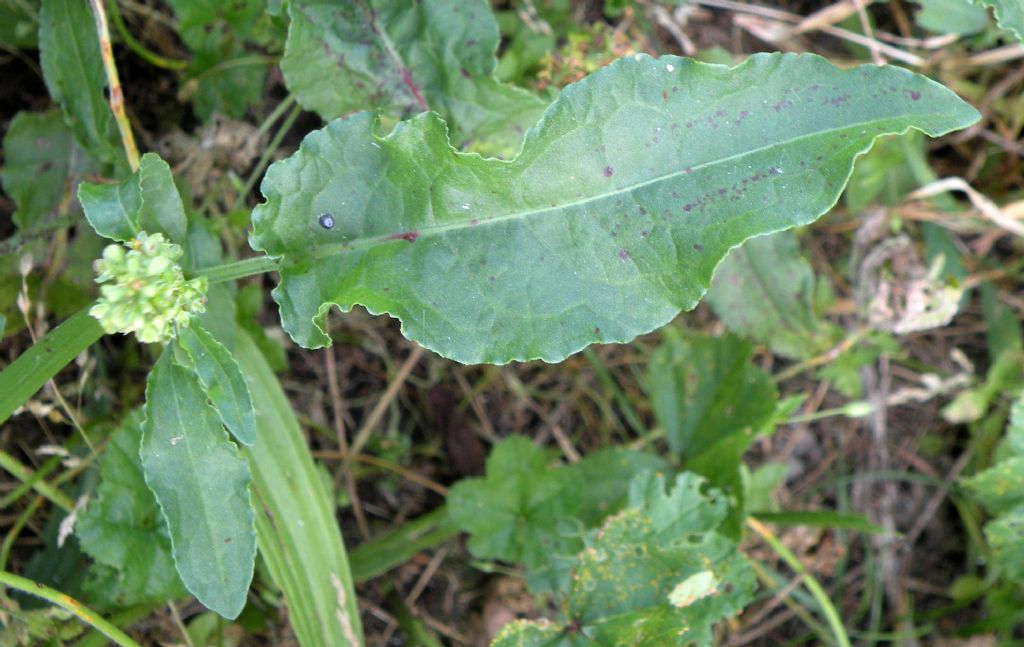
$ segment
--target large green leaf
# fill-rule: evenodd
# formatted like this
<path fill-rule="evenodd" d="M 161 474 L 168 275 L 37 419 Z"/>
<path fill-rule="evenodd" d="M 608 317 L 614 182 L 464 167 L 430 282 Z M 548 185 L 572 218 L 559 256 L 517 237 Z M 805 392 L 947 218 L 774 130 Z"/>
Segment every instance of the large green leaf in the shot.
<path fill-rule="evenodd" d="M 206 396 L 193 371 L 174 364 L 172 347 L 167 347 L 150 373 L 146 392 L 145 419 L 140 453 L 146 482 L 156 497 L 170 530 L 174 562 L 185 586 L 204 605 L 227 618 L 236 618 L 243 608 L 253 573 L 256 549 L 254 514 L 248 489 L 250 478 L 248 465 L 228 438 L 216 413 L 206 402 Z"/>
<path fill-rule="evenodd" d="M 92 600 L 120 606 L 127 606 L 144 602 L 162 602 L 184 596 L 185 592 L 172 560 L 170 537 L 156 500 L 145 484 L 139 455 L 142 415 L 134 411 L 112 435 L 103 456 L 101 468 L 101 482 L 95 496 L 76 523 L 75 532 L 81 546 L 97 563 L 90 571 L 90 579 L 85 583 Z"/>
<path fill-rule="evenodd" d="M 260 553 L 276 583 L 284 593 L 288 607 L 290 624 L 303 647 L 317 647 L 321 645 L 346 645 L 357 647 L 362 644 L 360 618 L 347 558 L 330 497 L 312 459 L 308 445 L 284 392 L 256 345 L 246 333 L 238 329 L 234 355 L 247 379 L 255 407 L 258 441 L 244 450 L 252 472 L 254 497 L 257 503 L 256 525 Z"/>
<path fill-rule="evenodd" d="M 524 646 L 644 645 L 651 647 L 665 647 L 688 644 L 711 645 L 713 624 L 740 611 L 751 599 L 756 583 L 753 572 L 733 543 L 715 531 L 727 513 L 721 496 L 714 491 L 702 494 L 703 480 L 691 474 L 679 475 L 671 491 L 666 492 L 665 477 L 648 472 L 634 478 L 629 506 L 586 537 L 586 547 L 579 555 L 567 607 L 566 623 L 526 623 L 511 625 L 496 638 L 495 647 Z"/>
<path fill-rule="evenodd" d="M 147 153 L 142 156 L 138 170 L 130 177 L 119 183 L 111 184 L 98 184 L 84 182 L 79 186 L 78 196 L 88 221 L 95 231 L 102 236 L 123 242 L 132 239 L 141 231 L 149 233 L 164 233 L 171 241 L 181 244 L 186 241 L 187 223 L 183 205 L 168 164 L 155 153 Z"/>
<path fill-rule="evenodd" d="M 178 343 L 186 352 L 194 371 L 208 398 L 224 425 L 240 443 L 249 446 L 255 442 L 255 416 L 252 399 L 243 375 L 237 363 L 228 350 L 205 329 L 198 320 L 194 320 L 190 326 L 179 329 Z"/>
<path fill-rule="evenodd" d="M 980 0 L 981 4 L 985 6 L 993 9 L 998 25 L 1002 28 L 1010 31 L 1018 41 L 1024 42 L 1024 0 Z"/>
<path fill-rule="evenodd" d="M 51 97 L 61 106 L 66 120 L 79 143 L 95 158 L 107 166 L 109 172 L 119 174 L 128 170 L 116 122 L 105 96 L 106 80 L 92 12 L 88 3 L 80 0 L 43 0 L 39 18 L 40 61 L 45 81 Z"/>
<path fill-rule="evenodd" d="M 38 114 L 23 111 L 15 115 L 3 139 L 4 162 L 0 175 L 4 189 L 17 205 L 12 219 L 21 230 L 29 230 L 42 225 L 55 216 L 68 188 L 69 179 L 74 181 L 84 173 L 95 172 L 95 164 L 75 142 L 59 111 Z"/>
<path fill-rule="evenodd" d="M 363 114 L 335 121 L 306 137 L 297 154 L 270 167 L 261 188 L 268 201 L 254 209 L 251 245 L 283 260 L 276 295 L 285 329 L 301 345 L 313 348 L 330 343 L 323 322 L 331 303 L 346 311 L 357 304 L 401 318 L 405 336 L 460 362 L 504 362 L 534 358 L 557 361 L 593 342 L 628 341 L 664 323 L 699 300 L 726 251 L 750 237 L 811 222 L 834 204 L 850 173 L 854 158 L 879 135 L 917 128 L 935 137 L 974 122 L 979 114 L 944 87 L 900 68 L 864 66 L 843 71 L 817 56 L 765 54 L 730 69 L 672 56 L 654 59 L 644 55 L 622 59 L 564 90 L 526 139 L 521 154 L 511 163 L 458 152 L 449 145 L 445 123 L 431 112 L 400 124 L 386 138 L 375 134 L 373 117 Z"/>
<path fill-rule="evenodd" d="M 312 0 L 293 0 L 289 6 L 291 22 L 282 68 L 288 86 L 302 106 L 315 111 L 326 120 L 357 110 L 372 109 L 398 118 L 432 108 L 450 123 L 452 143 L 459 148 L 470 147 L 483 154 L 514 154 L 525 130 L 538 119 L 546 103 L 520 89 L 500 83 L 492 77 L 496 63 L 494 55 L 500 36 L 489 4 L 483 0 L 426 0 L 416 3 L 369 0 L 341 3 Z"/>
<path fill-rule="evenodd" d="M 774 352 L 792 358 L 806 358 L 826 350 L 831 342 L 826 324 L 817 317 L 814 308 L 815 281 L 813 270 L 801 253 L 795 236 L 790 230 L 751 239 L 729 253 L 715 272 L 713 283 L 706 296 L 707 302 L 730 330 L 766 343 Z"/>

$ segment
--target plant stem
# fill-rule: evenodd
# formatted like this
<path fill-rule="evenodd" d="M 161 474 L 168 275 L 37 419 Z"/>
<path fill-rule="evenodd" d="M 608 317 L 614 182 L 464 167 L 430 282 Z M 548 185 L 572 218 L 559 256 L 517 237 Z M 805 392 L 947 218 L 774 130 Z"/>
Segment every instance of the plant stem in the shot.
<path fill-rule="evenodd" d="M 38 480 L 31 485 L 39 494 L 67 512 L 71 512 L 76 504 L 72 499 L 58 490 L 45 480 Z M 11 474 L 21 482 L 29 482 L 33 476 L 33 472 L 10 454 L 0 450 L 0 467 Z"/>
<path fill-rule="evenodd" d="M 257 129 L 257 137 L 262 137 L 270 128 L 295 102 L 294 95 L 289 94 L 279 103 L 263 121 Z"/>
<path fill-rule="evenodd" d="M 277 270 L 279 266 L 279 260 L 264 256 L 259 256 L 214 266 L 204 269 L 199 273 L 206 276 L 210 284 L 220 283 L 256 275 Z"/>
<path fill-rule="evenodd" d="M 865 326 L 856 330 L 827 352 L 817 356 L 801 361 L 786 368 L 773 376 L 775 382 L 780 383 L 797 375 L 804 371 L 833 361 L 838 357 L 852 348 L 870 333 L 871 329 Z"/>
<path fill-rule="evenodd" d="M 816 578 L 809 572 L 798 558 L 776 537 L 772 531 L 754 517 L 747 517 L 746 525 L 763 538 L 769 545 L 796 573 L 804 578 L 804 584 L 818 603 L 825 617 L 835 636 L 836 642 L 840 647 L 851 647 L 850 641 L 837 610 Z"/>
<path fill-rule="evenodd" d="M 44 479 L 55 469 L 61 465 L 62 457 L 56 455 L 50 457 L 40 468 L 29 474 L 27 479 L 22 480 L 20 484 L 0 500 L 0 510 L 3 510 L 18 500 L 30 490 L 34 488 L 36 484 Z"/>
<path fill-rule="evenodd" d="M 0 583 L 6 586 L 41 598 L 68 611 L 84 622 L 101 632 L 118 645 L 122 647 L 140 647 L 140 645 L 117 627 L 110 623 L 97 613 L 86 607 L 76 600 L 67 595 L 38 582 L 21 577 L 5 571 L 0 571 Z"/>
<path fill-rule="evenodd" d="M 36 496 L 15 520 L 0 546 L 0 570 L 6 569 L 11 550 L 15 541 L 24 527 L 35 514 L 42 505 L 45 499 L 40 496 Z"/>
<path fill-rule="evenodd" d="M 125 110 L 123 94 L 112 52 L 112 47 L 109 34 L 103 0 L 91 0 L 94 15 L 101 54 L 108 81 L 109 91 L 109 103 L 119 129 L 129 166 L 133 173 L 139 168 L 139 155 Z"/>
<path fill-rule="evenodd" d="M 129 626 L 144 618 L 161 606 L 158 604 L 141 604 L 135 606 L 124 608 L 111 614 L 110 623 L 121 626 Z M 105 647 L 109 642 L 97 628 L 76 643 L 75 647 Z"/>
<path fill-rule="evenodd" d="M 118 33 L 128 48 L 145 60 L 155 66 L 170 70 L 181 71 L 187 69 L 189 61 L 166 58 L 147 49 L 131 34 L 124 22 L 118 8 L 115 0 L 107 0 L 108 14 Z"/>
<path fill-rule="evenodd" d="M 256 185 L 258 178 L 262 176 L 270 160 L 302 111 L 301 106 L 295 105 L 291 109 L 287 116 L 283 121 L 269 144 L 265 149 L 258 162 L 251 172 L 239 194 L 239 201 L 244 201 Z M 293 101 L 293 97 L 289 95 L 282 104 Z"/>

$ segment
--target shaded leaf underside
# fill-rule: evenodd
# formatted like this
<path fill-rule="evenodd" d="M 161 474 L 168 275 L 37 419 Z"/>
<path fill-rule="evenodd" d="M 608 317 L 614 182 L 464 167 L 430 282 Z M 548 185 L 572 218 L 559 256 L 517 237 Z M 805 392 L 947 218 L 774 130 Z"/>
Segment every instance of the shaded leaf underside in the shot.
<path fill-rule="evenodd" d="M 593 342 L 623 342 L 666 323 L 682 309 L 692 308 L 706 290 L 715 267 L 728 250 L 750 237 L 811 222 L 835 203 L 851 172 L 853 161 L 877 136 L 916 128 L 934 137 L 974 122 L 978 113 L 940 85 L 900 68 L 864 66 L 844 72 L 814 55 L 765 54 L 731 69 L 671 56 L 654 59 L 644 55 L 622 59 L 565 90 L 526 137 L 521 155 L 509 162 L 460 153 L 450 147 L 444 122 L 429 112 L 401 124 L 386 138 L 375 135 L 373 117 L 361 113 L 308 135 L 297 154 L 270 167 L 261 189 L 268 200 L 253 211 L 252 246 L 282 259 L 282 282 L 275 291 L 285 329 L 301 345 L 314 348 L 328 344 L 324 320 L 331 303 L 346 311 L 356 304 L 400 318 L 404 335 L 445 356 L 467 363 L 539 359 L 557 362 Z M 319 222 L 331 213 L 333 226 L 326 230 Z"/>

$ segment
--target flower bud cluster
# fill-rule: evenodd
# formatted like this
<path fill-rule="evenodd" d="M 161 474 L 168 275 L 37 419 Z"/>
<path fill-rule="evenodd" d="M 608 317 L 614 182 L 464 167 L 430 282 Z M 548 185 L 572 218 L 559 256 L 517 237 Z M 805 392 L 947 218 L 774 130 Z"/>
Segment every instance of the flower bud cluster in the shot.
<path fill-rule="evenodd" d="M 187 326 L 191 315 L 205 311 L 207 279 L 202 276 L 187 281 L 177 261 L 183 252 L 179 245 L 169 242 L 159 233 L 148 235 L 141 231 L 126 247 L 119 244 L 111 244 L 104 249 L 102 259 L 95 261 L 94 268 L 98 274 L 96 281 L 102 284 L 100 298 L 90 311 L 90 315 L 98 319 L 106 332 L 135 333 L 139 340 L 146 343 L 166 342 L 175 337 L 178 326 Z"/>

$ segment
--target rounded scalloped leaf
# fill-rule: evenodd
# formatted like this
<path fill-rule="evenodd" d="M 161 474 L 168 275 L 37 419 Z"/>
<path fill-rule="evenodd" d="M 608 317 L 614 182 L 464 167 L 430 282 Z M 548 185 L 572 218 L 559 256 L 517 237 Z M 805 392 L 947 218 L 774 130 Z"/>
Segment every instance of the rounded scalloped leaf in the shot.
<path fill-rule="evenodd" d="M 897 67 L 864 66 L 844 71 L 814 55 L 758 54 L 733 69 L 672 56 L 623 58 L 566 89 L 527 136 L 520 156 L 509 162 L 457 152 L 450 146 L 444 122 L 427 112 L 380 136 L 366 113 L 335 121 L 306 137 L 297 153 L 271 166 L 261 186 L 267 201 L 254 209 L 251 246 L 281 260 L 281 283 L 274 292 L 286 331 L 303 347 L 328 345 L 324 319 L 332 303 L 346 312 L 359 303 L 373 313 L 388 313 L 402 320 L 403 335 L 440 354 L 464 363 L 541 359 L 556 362 L 594 342 L 626 342 L 665 323 L 699 301 L 723 255 L 747 238 L 811 222 L 832 207 L 849 178 L 855 156 L 867 150 L 876 137 L 916 128 L 934 137 L 974 123 L 979 114 L 942 85 Z"/>

